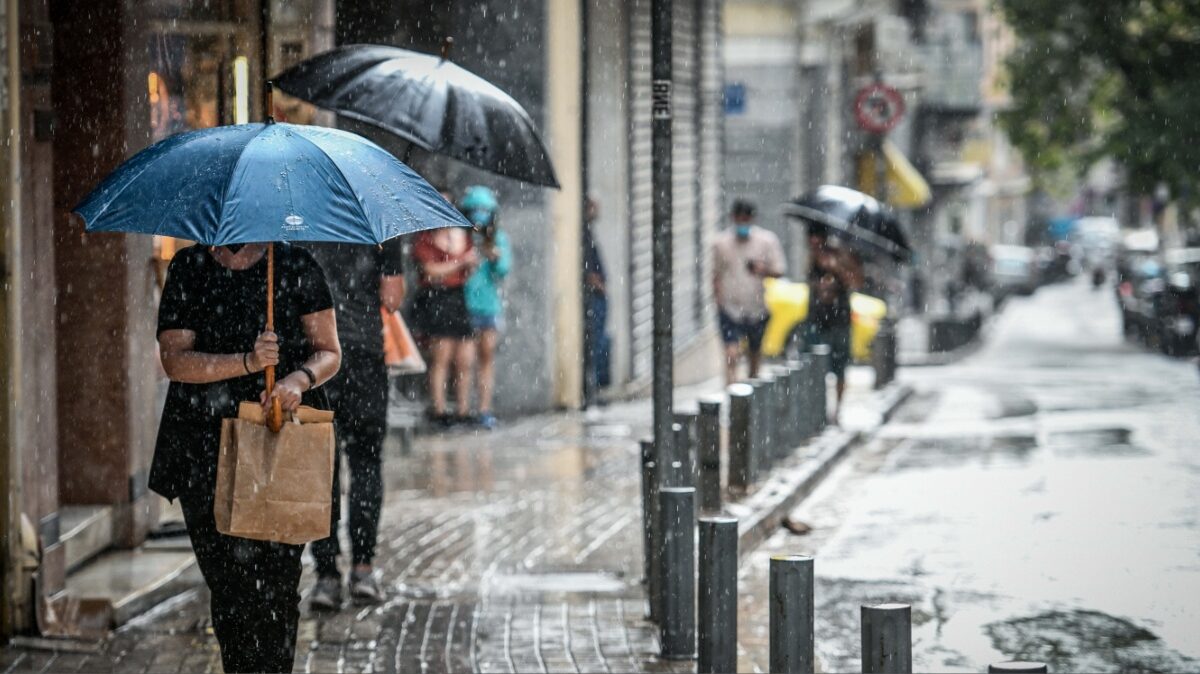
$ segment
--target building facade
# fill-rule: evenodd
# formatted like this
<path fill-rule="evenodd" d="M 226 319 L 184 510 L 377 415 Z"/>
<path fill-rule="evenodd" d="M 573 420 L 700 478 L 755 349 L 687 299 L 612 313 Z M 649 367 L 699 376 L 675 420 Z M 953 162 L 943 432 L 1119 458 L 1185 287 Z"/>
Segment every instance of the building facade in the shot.
<path fill-rule="evenodd" d="M 411 163 L 431 180 L 455 190 L 482 183 L 497 188 L 517 261 L 506 290 L 509 310 L 498 375 L 498 408 L 507 414 L 579 406 L 582 394 L 581 232 L 584 194 L 593 193 L 602 207 L 595 230 L 608 270 L 616 392 L 635 392 L 649 384 L 650 299 L 649 0 L 500 0 L 434 3 L 412 0 L 144 0 L 2 0 L 4 30 L 0 124 L 11 141 L 0 148 L 4 227 L 0 363 L 7 380 L 0 412 L 7 440 L 0 444 L 0 515 L 5 553 L 0 558 L 0 635 L 22 632 L 71 633 L 68 607 L 81 598 L 70 580 L 99 550 L 137 547 L 157 524 L 163 502 L 146 487 L 165 379 L 157 360 L 154 325 L 165 262 L 180 243 L 146 237 L 84 233 L 72 206 L 120 162 L 156 141 L 181 131 L 262 119 L 264 76 L 340 43 L 376 42 L 435 52 L 446 35 L 455 37 L 454 60 L 509 92 L 525 106 L 544 135 L 563 189 L 556 191 L 530 187 L 415 152 Z M 675 333 L 681 383 L 718 373 L 706 247 L 722 211 L 720 0 L 675 0 L 675 60 L 677 79 L 675 179 Z M 298 123 L 340 124 L 334 117 L 285 96 L 275 97 L 275 117 Z M 396 142 L 373 133 L 388 148 Z"/>
<path fill-rule="evenodd" d="M 917 312 L 947 310 L 945 296 L 957 281 L 966 250 L 997 243 L 1024 242 L 1030 184 L 1022 163 L 994 122 L 995 113 L 1007 104 L 1003 81 L 1003 60 L 1013 45 L 1013 36 L 989 4 L 980 0 L 811 0 L 799 3 L 779 0 L 727 0 L 725 8 L 727 81 L 725 167 L 728 192 L 759 201 L 766 221 L 789 247 L 789 261 L 797 273 L 805 262 L 801 229 L 778 216 L 778 204 L 822 184 L 840 184 L 875 193 L 876 138 L 858 127 L 852 111 L 857 90 L 878 80 L 902 92 L 906 113 L 887 135 L 887 198 L 909 229 L 916 253 L 913 265 L 900 273 L 908 280 L 909 302 L 895 302 Z M 880 276 L 896 276 L 895 272 L 880 270 Z"/>

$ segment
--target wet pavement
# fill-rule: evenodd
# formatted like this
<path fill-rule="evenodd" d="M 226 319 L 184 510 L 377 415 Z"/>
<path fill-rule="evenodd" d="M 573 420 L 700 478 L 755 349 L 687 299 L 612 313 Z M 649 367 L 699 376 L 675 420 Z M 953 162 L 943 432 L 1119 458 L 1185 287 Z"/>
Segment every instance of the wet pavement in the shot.
<path fill-rule="evenodd" d="M 1172 360 L 1123 343 L 1111 290 L 1075 284 L 1043 288 L 1033 298 L 1015 298 L 986 334 L 984 348 L 954 366 L 906 369 L 901 376 L 918 391 L 873 441 L 855 452 L 792 516 L 814 528 L 806 537 L 779 532 L 750 557 L 741 574 L 743 662 L 764 671 L 767 658 L 765 609 L 767 557 L 781 551 L 815 554 L 817 575 L 817 656 L 825 672 L 859 670 L 859 605 L 894 600 L 913 604 L 915 671 L 985 671 L 989 663 L 1011 659 L 1047 661 L 1052 671 L 1196 671 L 1200 666 L 1200 503 L 1199 380 L 1194 361 Z"/>
<path fill-rule="evenodd" d="M 637 438 L 649 432 L 649 403 L 643 401 L 613 405 L 596 414 L 560 413 L 516 421 L 493 433 L 460 432 L 419 437 L 410 456 L 389 456 L 385 464 L 386 496 L 376 562 L 391 595 L 382 607 L 349 607 L 335 614 L 312 614 L 305 609 L 300 626 L 296 672 L 521 672 L 692 671 L 695 663 L 659 661 L 657 628 L 646 621 L 641 575 L 640 462 Z M 0 671 L 195 672 L 220 670 L 219 654 L 210 629 L 205 591 L 199 588 L 175 598 L 121 628 L 94 654 L 0 648 Z M 680 406 L 711 390 L 716 384 L 678 392 Z M 307 596 L 312 580 L 310 565 L 301 587 Z"/>
<path fill-rule="evenodd" d="M 639 478 L 635 431 L 640 432 L 646 415 L 642 405 L 622 405 L 590 422 L 580 413 L 521 420 L 495 433 L 460 433 L 420 437 L 411 456 L 388 458 L 385 471 L 387 490 L 377 561 L 391 597 L 379 607 L 349 607 L 335 614 L 311 614 L 306 610 L 301 622 L 296 670 L 315 672 L 582 671 L 677 670 L 684 665 L 657 662 L 657 631 L 643 619 L 645 609 L 641 585 Z M 206 593 L 196 589 L 127 624 L 96 655 L 0 651 L 0 673 L 15 663 L 14 671 L 73 671 L 168 672 L 219 671 L 219 655 L 209 627 Z M 304 594 L 311 588 L 311 569 L 306 569 Z"/>

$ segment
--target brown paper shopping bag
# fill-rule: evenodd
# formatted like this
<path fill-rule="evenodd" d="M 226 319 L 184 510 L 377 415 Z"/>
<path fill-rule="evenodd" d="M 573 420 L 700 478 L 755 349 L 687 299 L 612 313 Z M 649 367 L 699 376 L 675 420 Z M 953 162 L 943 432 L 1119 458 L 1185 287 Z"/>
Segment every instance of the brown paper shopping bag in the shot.
<path fill-rule="evenodd" d="M 302 406 L 277 434 L 266 426 L 262 407 L 256 403 L 244 402 L 240 404 L 238 419 L 223 419 L 217 474 L 214 514 L 218 531 L 227 535 L 292 544 L 301 544 L 325 538 L 329 535 L 335 450 L 334 443 L 333 413 Z"/>

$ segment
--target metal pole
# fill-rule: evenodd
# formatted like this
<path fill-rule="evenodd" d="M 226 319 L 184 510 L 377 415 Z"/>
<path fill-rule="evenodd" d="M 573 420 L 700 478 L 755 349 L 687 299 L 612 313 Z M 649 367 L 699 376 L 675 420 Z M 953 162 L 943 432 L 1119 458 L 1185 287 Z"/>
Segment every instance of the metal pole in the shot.
<path fill-rule="evenodd" d="M 698 656 L 697 673 L 724 673 L 737 671 L 737 591 L 738 519 L 726 516 L 715 516 L 700 519 L 698 622 Z"/>
<path fill-rule="evenodd" d="M 814 561 L 812 557 L 797 555 L 776 555 L 770 559 L 769 580 L 769 665 L 772 673 L 814 672 L 814 618 L 815 610 L 814 587 Z"/>
<path fill-rule="evenodd" d="M 753 449 L 753 387 L 745 383 L 731 384 L 727 389 L 730 400 L 729 469 L 728 483 L 732 493 L 745 494 L 752 483 L 755 469 Z"/>
<path fill-rule="evenodd" d="M 702 399 L 699 403 L 699 413 L 696 425 L 696 440 L 699 471 L 697 486 L 701 511 L 713 512 L 721 510 L 721 494 L 720 471 L 721 462 L 720 413 L 722 400 L 718 395 Z"/>
<path fill-rule="evenodd" d="M 643 538 L 644 576 L 646 580 L 648 603 L 648 619 L 658 623 L 660 619 L 661 580 L 659 572 L 661 549 L 661 533 L 659 529 L 659 484 L 653 440 L 644 438 L 641 442 Z"/>
<path fill-rule="evenodd" d="M 672 98 L 672 0 L 652 0 L 651 34 L 652 48 L 652 141 L 653 166 L 652 177 L 653 204 L 652 240 L 653 322 L 653 432 L 655 447 L 660 453 L 660 469 L 664 467 L 666 457 L 673 456 L 672 445 L 673 346 L 672 333 Z"/>
<path fill-rule="evenodd" d="M 888 199 L 887 170 L 886 158 L 884 152 L 884 145 L 886 138 L 886 134 L 881 133 L 875 135 L 873 144 L 875 149 L 874 154 L 875 164 L 874 168 L 876 173 L 875 180 L 875 198 L 882 204 L 886 204 Z"/>
<path fill-rule="evenodd" d="M 695 605 L 695 528 L 694 505 L 695 489 L 690 487 L 664 487 L 660 492 L 660 513 L 663 536 L 661 571 L 663 596 L 662 600 L 661 641 L 663 658 L 675 660 L 691 659 L 695 656 L 696 634 Z"/>
<path fill-rule="evenodd" d="M 906 604 L 880 604 L 876 605 L 862 605 L 861 610 L 861 645 L 862 671 L 866 674 L 907 674 L 912 672 L 911 606 Z"/>
<path fill-rule="evenodd" d="M 1047 674 L 1049 670 L 1045 663 L 1029 661 L 1006 661 L 989 665 L 988 670 L 989 674 L 994 673 L 1008 673 Z"/>

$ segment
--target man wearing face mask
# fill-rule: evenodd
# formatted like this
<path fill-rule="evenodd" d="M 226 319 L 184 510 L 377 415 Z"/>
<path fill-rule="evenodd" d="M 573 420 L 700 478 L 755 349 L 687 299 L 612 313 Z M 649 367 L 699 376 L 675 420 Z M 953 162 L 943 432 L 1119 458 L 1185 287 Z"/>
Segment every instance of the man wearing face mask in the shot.
<path fill-rule="evenodd" d="M 735 383 L 744 340 L 748 348 L 749 377 L 756 377 L 759 371 L 761 342 L 769 316 L 765 302 L 764 278 L 782 276 L 786 270 L 782 245 L 775 234 L 755 225 L 756 208 L 752 203 L 739 199 L 733 203 L 731 211 L 732 226 L 717 235 L 713 244 L 714 278 L 714 294 L 718 308 L 719 325 L 724 345 L 726 382 Z"/>

